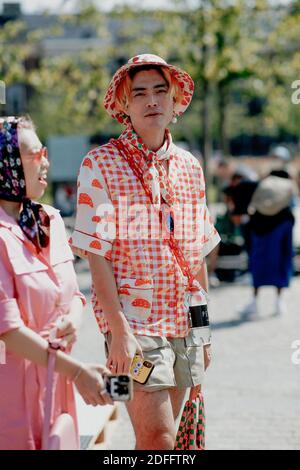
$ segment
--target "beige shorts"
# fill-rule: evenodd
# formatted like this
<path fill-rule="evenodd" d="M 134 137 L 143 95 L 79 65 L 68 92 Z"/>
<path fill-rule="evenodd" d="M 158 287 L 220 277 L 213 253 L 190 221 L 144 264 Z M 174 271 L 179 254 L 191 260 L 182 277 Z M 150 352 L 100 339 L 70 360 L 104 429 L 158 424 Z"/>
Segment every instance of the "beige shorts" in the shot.
<path fill-rule="evenodd" d="M 173 338 L 149 336 L 135 335 L 143 351 L 145 359 L 151 361 L 155 366 L 150 377 L 144 386 L 134 381 L 134 389 L 142 391 L 151 392 L 171 388 L 169 387 L 187 388 L 203 383 L 204 373 L 204 364 L 203 341 L 201 334 L 198 328 L 194 328 L 190 330 L 188 337 L 182 338 Z M 105 343 L 106 355 L 108 355 L 108 351 L 110 340 L 110 333 L 104 337 L 106 338 Z"/>

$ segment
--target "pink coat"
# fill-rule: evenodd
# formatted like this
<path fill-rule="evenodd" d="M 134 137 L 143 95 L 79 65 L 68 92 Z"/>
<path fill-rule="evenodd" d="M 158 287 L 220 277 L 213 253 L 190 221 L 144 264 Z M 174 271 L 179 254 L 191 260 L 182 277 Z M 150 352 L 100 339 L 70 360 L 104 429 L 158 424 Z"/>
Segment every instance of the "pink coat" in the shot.
<path fill-rule="evenodd" d="M 85 304 L 85 299 L 79 291 L 72 260 L 73 256 L 67 242 L 63 221 L 57 210 L 49 206 L 43 205 L 50 217 L 50 246 L 42 250 L 42 256 L 38 257 L 32 253 L 32 246 L 17 223 L 0 206 L 0 335 L 25 325 L 46 339 L 53 323 L 60 315 L 68 313 L 72 299 L 78 295 Z M 6 364 L 0 364 L 0 449 L 40 449 L 46 373 L 46 369 L 6 351 Z M 56 384 L 56 396 L 53 419 L 61 412 L 61 396 L 60 387 L 65 385 L 66 381 L 61 378 Z M 68 410 L 76 420 L 73 386 L 71 382 L 67 382 Z"/>

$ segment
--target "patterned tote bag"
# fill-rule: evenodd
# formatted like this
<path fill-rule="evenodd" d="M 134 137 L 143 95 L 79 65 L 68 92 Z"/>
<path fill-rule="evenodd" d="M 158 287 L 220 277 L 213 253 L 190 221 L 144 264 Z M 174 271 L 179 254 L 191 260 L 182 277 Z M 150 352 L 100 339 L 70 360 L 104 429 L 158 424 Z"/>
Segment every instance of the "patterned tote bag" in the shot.
<path fill-rule="evenodd" d="M 190 398 L 185 404 L 179 425 L 174 450 L 205 450 L 205 414 L 203 396 L 201 392 L 198 392 L 197 396 L 192 399 Z"/>

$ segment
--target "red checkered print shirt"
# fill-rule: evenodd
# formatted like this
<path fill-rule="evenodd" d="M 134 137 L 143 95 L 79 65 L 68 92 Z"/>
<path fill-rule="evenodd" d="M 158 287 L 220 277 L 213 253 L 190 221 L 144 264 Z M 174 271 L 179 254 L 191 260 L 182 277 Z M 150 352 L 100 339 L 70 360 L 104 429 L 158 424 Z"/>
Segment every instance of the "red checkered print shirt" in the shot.
<path fill-rule="evenodd" d="M 84 257 L 90 252 L 103 256 L 111 262 L 123 311 L 133 332 L 140 335 L 176 337 L 185 337 L 188 333 L 188 282 L 166 240 L 168 229 L 160 231 L 159 220 L 140 181 L 120 154 L 116 147 L 109 143 L 89 152 L 83 160 L 78 177 L 78 193 L 76 223 L 70 242 L 74 252 L 78 255 Z M 169 179 L 176 194 L 177 204 L 173 214 L 175 234 L 193 275 L 199 271 L 203 258 L 219 243 L 220 238 L 214 227 L 205 202 L 205 184 L 202 169 L 197 159 L 188 152 L 176 146 L 169 135 L 168 149 L 169 159 Z M 103 334 L 109 331 L 108 323 L 97 301 L 94 288 L 92 285 L 92 302 L 98 325 Z M 166 210 L 163 227 L 168 227 L 169 215 Z M 134 135 L 130 132 L 129 138 L 135 144 Z M 147 153 L 145 145 L 136 145 L 141 148 Z"/>

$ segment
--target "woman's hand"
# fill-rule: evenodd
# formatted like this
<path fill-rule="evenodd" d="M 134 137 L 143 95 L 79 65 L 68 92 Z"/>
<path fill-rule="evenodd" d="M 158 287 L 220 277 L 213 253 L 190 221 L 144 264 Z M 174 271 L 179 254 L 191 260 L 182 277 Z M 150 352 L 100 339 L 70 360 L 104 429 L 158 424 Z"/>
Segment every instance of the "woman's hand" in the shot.
<path fill-rule="evenodd" d="M 119 333 L 116 331 L 112 331 L 111 337 L 111 341 L 109 345 L 109 354 L 106 365 L 112 374 L 129 374 L 132 361 L 135 355 L 138 354 L 143 357 L 143 352 L 137 340 L 133 334 L 129 331 Z"/>
<path fill-rule="evenodd" d="M 60 317 L 56 322 L 57 331 L 56 332 L 56 337 L 62 340 L 62 345 L 66 350 L 70 347 L 76 342 L 78 335 L 79 326 L 77 320 L 71 314 L 67 314 Z"/>
<path fill-rule="evenodd" d="M 96 365 L 92 364 L 83 364 L 77 378 L 75 378 L 74 382 L 78 391 L 82 397 L 86 404 L 94 406 L 101 405 L 113 404 L 114 403 L 109 394 L 106 392 L 104 382 L 104 376 L 111 375 L 109 371 L 103 366 Z"/>
<path fill-rule="evenodd" d="M 83 307 L 82 301 L 79 296 L 75 295 L 72 300 L 69 310 L 67 313 L 59 317 L 55 323 L 55 327 L 57 328 L 56 337 L 62 340 L 62 347 L 68 349 L 76 342 L 80 328 L 82 323 L 82 319 Z"/>

